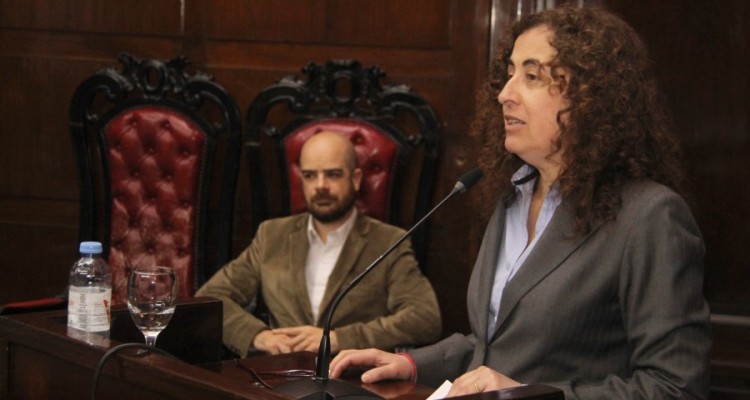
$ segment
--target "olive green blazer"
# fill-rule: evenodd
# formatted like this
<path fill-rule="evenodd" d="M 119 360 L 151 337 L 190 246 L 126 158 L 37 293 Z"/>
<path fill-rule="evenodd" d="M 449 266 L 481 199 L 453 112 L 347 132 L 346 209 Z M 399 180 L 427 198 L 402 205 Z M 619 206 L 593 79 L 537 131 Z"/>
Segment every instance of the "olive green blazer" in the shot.
<path fill-rule="evenodd" d="M 316 324 L 313 317 L 305 280 L 305 264 L 309 245 L 306 231 L 309 214 L 305 213 L 293 216 L 269 220 L 261 224 L 250 246 L 220 270 L 195 294 L 214 297 L 223 301 L 224 319 L 224 342 L 233 351 L 243 356 L 251 349 L 254 336 L 264 329 Z M 435 342 L 441 334 L 441 317 L 435 293 L 430 283 L 420 271 L 409 241 L 405 241 L 368 274 L 342 301 L 334 314 L 332 322 L 341 349 L 374 347 L 384 349 Z M 341 289 L 368 266 L 405 232 L 401 229 L 359 214 L 329 279 L 321 305 L 320 321 L 316 325 L 322 326 L 330 304 Z M 270 313 L 270 327 L 246 310 L 260 290 Z"/>

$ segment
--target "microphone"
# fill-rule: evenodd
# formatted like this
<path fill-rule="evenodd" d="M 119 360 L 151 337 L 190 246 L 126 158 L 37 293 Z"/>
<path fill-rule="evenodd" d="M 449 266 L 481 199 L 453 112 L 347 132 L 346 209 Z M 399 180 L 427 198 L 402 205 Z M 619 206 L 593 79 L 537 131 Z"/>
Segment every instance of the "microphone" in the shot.
<path fill-rule="evenodd" d="M 375 267 L 429 218 L 432 214 L 457 193 L 464 193 L 478 182 L 484 172 L 479 168 L 474 168 L 460 177 L 449 194 L 445 197 L 376 259 L 364 270 L 344 287 L 336 296 L 328 310 L 317 357 L 316 374 L 312 379 L 302 379 L 285 383 L 274 387 L 274 391 L 304 400 L 345 398 L 383 399 L 357 385 L 342 381 L 330 380 L 329 375 L 329 368 L 331 359 L 330 338 L 330 332 L 333 314 L 344 297 L 350 291 Z"/>

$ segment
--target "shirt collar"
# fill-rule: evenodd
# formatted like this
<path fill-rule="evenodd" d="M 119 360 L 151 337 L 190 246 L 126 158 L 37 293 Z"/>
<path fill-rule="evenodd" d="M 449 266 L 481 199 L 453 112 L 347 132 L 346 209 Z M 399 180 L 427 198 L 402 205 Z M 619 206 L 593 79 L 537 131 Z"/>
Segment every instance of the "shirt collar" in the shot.
<path fill-rule="evenodd" d="M 511 176 L 511 182 L 514 186 L 517 193 L 519 193 L 523 196 L 529 196 L 533 193 L 536 182 L 539 176 L 538 170 L 527 164 L 524 164 Z M 559 186 L 558 183 L 554 183 L 550 189 L 547 197 L 551 199 L 555 204 L 559 204 L 560 200 Z"/>
<path fill-rule="evenodd" d="M 327 243 L 331 243 L 344 240 L 348 236 L 352 229 L 359 211 L 354 207 L 353 211 L 347 220 L 339 227 L 335 230 L 329 233 Z M 307 231 L 308 241 L 311 243 L 317 242 L 322 244 L 322 241 L 314 227 L 313 216 L 309 215 L 307 226 Z"/>
<path fill-rule="evenodd" d="M 511 182 L 514 186 L 517 192 L 519 192 L 525 196 L 532 193 L 539 174 L 536 169 L 527 164 L 524 164 L 511 176 Z"/>

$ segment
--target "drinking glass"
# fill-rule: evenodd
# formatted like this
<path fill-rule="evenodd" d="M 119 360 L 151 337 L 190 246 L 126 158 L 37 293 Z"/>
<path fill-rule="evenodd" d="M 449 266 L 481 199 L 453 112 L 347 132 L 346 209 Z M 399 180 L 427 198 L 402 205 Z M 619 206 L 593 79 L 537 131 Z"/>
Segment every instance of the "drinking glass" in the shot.
<path fill-rule="evenodd" d="M 154 348 L 158 334 L 167 326 L 173 315 L 179 288 L 175 272 L 172 268 L 160 266 L 153 266 L 149 267 L 139 267 L 131 271 L 128 282 L 128 309 L 135 324 L 144 336 L 146 345 Z"/>

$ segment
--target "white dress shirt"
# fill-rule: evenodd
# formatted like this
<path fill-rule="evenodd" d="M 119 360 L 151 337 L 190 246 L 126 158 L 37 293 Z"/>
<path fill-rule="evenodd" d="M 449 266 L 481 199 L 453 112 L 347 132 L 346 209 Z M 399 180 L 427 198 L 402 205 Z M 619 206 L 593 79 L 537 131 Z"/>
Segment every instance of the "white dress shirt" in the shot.
<path fill-rule="evenodd" d="M 324 243 L 314 228 L 312 215 L 308 220 L 307 234 L 309 242 L 309 249 L 306 260 L 305 269 L 306 284 L 309 298 L 312 309 L 313 318 L 317 323 L 320 312 L 319 308 L 327 286 L 328 279 L 337 261 L 346 240 L 354 224 L 357 213 L 356 208 L 344 224 L 332 232 L 328 233 L 326 242 Z"/>

